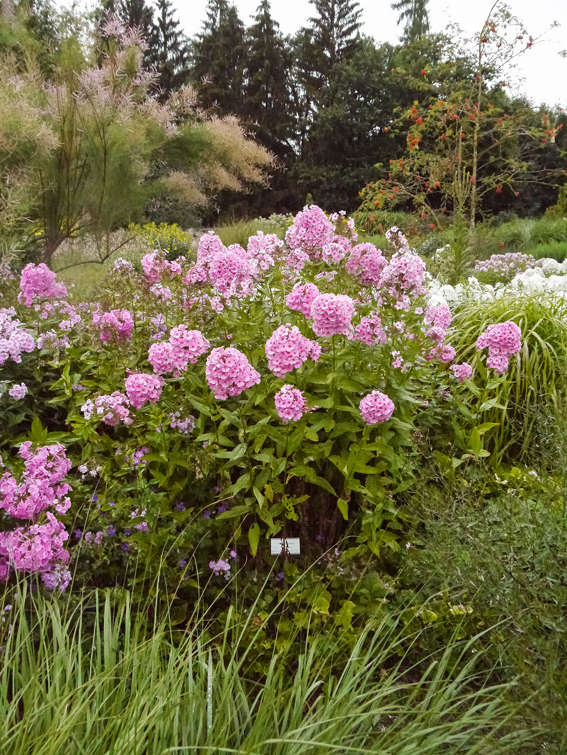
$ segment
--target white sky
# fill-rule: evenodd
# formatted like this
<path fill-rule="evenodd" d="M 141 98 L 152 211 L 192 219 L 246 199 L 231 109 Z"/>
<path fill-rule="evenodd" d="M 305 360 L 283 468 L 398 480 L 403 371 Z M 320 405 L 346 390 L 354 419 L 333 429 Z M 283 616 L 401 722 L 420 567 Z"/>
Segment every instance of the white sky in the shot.
<path fill-rule="evenodd" d="M 559 52 L 567 48 L 567 0 L 507 0 L 513 13 L 524 23 L 528 34 L 537 37 L 549 27 L 554 20 L 562 25 L 548 32 L 541 43 L 535 46 L 519 59 L 517 74 L 523 79 L 520 89 L 537 105 L 544 102 L 550 105 L 558 104 L 567 108 L 567 58 L 559 57 Z M 450 21 L 458 23 L 465 33 L 472 35 L 480 29 L 494 0 L 430 0 L 430 22 L 432 31 L 442 31 Z M 396 25 L 397 13 L 391 9 L 391 0 L 359 0 L 363 11 L 363 33 L 374 37 L 378 42 L 387 41 L 395 44 L 401 31 Z M 271 0 L 272 15 L 279 23 L 283 34 L 295 33 L 314 13 L 314 7 L 306 0 Z M 192 36 L 200 30 L 204 19 L 207 0 L 173 0 L 186 35 Z M 260 0 L 233 0 L 244 23 L 249 24 Z"/>

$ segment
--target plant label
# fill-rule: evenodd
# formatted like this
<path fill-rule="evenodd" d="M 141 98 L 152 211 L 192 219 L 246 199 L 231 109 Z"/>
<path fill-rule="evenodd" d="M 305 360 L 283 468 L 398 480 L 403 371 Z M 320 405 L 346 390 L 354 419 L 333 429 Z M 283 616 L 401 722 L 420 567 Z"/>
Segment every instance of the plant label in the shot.
<path fill-rule="evenodd" d="M 300 538 L 271 538 L 271 555 L 278 555 L 287 554 L 291 555 L 300 554 Z"/>

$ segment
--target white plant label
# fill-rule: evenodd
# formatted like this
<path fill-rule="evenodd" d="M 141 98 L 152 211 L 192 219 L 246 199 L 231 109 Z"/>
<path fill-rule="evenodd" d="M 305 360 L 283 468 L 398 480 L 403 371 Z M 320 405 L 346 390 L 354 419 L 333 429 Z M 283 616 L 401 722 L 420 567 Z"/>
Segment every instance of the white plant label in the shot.
<path fill-rule="evenodd" d="M 300 538 L 271 538 L 271 554 L 274 555 L 288 554 L 293 555 L 300 554 Z"/>

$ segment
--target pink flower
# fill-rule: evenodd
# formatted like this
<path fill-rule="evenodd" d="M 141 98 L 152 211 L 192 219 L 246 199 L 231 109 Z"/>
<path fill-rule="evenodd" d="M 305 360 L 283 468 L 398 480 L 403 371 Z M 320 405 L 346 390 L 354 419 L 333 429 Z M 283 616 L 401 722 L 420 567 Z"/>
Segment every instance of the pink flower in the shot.
<path fill-rule="evenodd" d="M 310 317 L 311 307 L 314 300 L 320 293 L 318 287 L 312 283 L 301 284 L 297 283 L 286 298 L 287 307 L 292 310 L 301 311 L 305 317 Z"/>
<path fill-rule="evenodd" d="M 354 247 L 347 261 L 346 266 L 347 271 L 357 279 L 363 286 L 375 286 L 379 284 L 381 274 L 387 263 L 380 250 L 370 243 L 363 243 Z"/>
<path fill-rule="evenodd" d="M 387 336 L 382 326 L 381 319 L 377 310 L 362 318 L 360 322 L 355 328 L 354 335 L 354 339 L 359 341 L 369 346 L 380 344 L 384 344 L 387 340 Z"/>
<path fill-rule="evenodd" d="M 360 409 L 363 421 L 367 424 L 371 425 L 384 422 L 390 419 L 394 411 L 395 406 L 393 401 L 389 397 L 382 393 L 375 390 L 363 398 L 360 402 Z"/>
<path fill-rule="evenodd" d="M 165 270 L 169 269 L 169 264 L 159 252 L 155 251 L 144 255 L 141 262 L 147 281 L 152 284 L 160 281 Z"/>
<path fill-rule="evenodd" d="M 197 330 L 187 330 L 185 324 L 172 328 L 169 342 L 154 343 L 150 346 L 148 358 L 155 372 L 159 374 L 163 374 L 171 372 L 177 375 L 182 371 L 186 370 L 189 362 L 196 363 L 199 356 L 207 352 L 210 347 L 209 341 Z"/>
<path fill-rule="evenodd" d="M 323 246 L 321 254 L 322 259 L 328 264 L 337 264 L 344 258 L 348 251 L 343 244 L 332 241 Z"/>
<path fill-rule="evenodd" d="M 314 299 L 311 308 L 312 328 L 316 335 L 320 337 L 330 337 L 334 335 L 349 335 L 352 331 L 351 321 L 354 310 L 354 303 L 350 297 L 342 294 L 337 295 L 333 294 L 321 294 Z"/>
<path fill-rule="evenodd" d="M 132 316 L 128 310 L 120 310 L 116 309 L 102 314 L 93 311 L 93 324 L 99 329 L 100 335 L 100 340 L 104 342 L 111 340 L 113 336 L 118 340 L 130 340 L 134 326 L 134 322 Z"/>
<path fill-rule="evenodd" d="M 404 247 L 401 252 L 396 252 L 388 264 L 383 270 L 380 276 L 379 286 L 385 289 L 395 299 L 401 299 L 404 295 L 408 297 L 417 297 L 426 293 L 427 289 L 424 285 L 426 266 L 420 256 Z M 402 308 L 408 311 L 410 303 L 408 299 Z"/>
<path fill-rule="evenodd" d="M 297 327 L 285 324 L 275 330 L 265 346 L 266 355 L 269 361 L 268 368 L 278 377 L 283 377 L 289 372 L 300 367 L 311 356 L 316 362 L 321 354 L 321 348 L 319 344 L 303 336 Z"/>
<path fill-rule="evenodd" d="M 209 231 L 202 236 L 198 244 L 197 259 L 197 264 L 204 265 L 210 263 L 213 258 L 226 250 L 221 240 L 213 231 Z"/>
<path fill-rule="evenodd" d="M 90 420 L 94 413 L 106 424 L 112 426 L 118 425 L 121 421 L 126 425 L 131 425 L 134 420 L 130 417 L 129 410 L 130 403 L 126 395 L 116 391 L 109 395 L 98 396 L 94 402 L 90 399 L 86 401 L 81 410 L 86 420 Z"/>
<path fill-rule="evenodd" d="M 489 356 L 487 360 L 487 366 L 502 375 L 508 368 L 509 364 L 509 358 L 520 351 L 522 343 L 521 338 L 521 331 L 517 324 L 511 321 L 507 321 L 502 323 L 491 324 L 477 340 L 476 345 L 478 350 L 488 348 L 489 352 Z"/>
<path fill-rule="evenodd" d="M 314 258 L 318 256 L 323 246 L 334 240 L 334 226 L 318 206 L 305 206 L 303 210 L 297 214 L 292 225 L 286 232 L 286 241 L 291 249 L 298 249 L 311 254 Z"/>
<path fill-rule="evenodd" d="M 306 401 L 302 392 L 291 385 L 286 384 L 275 394 L 275 401 L 276 409 L 281 420 L 286 423 L 292 421 L 296 421 L 300 420 L 306 411 Z"/>
<path fill-rule="evenodd" d="M 27 395 L 28 391 L 27 387 L 24 382 L 20 384 L 15 384 L 10 388 L 8 392 L 11 397 L 15 400 L 21 400 Z"/>
<path fill-rule="evenodd" d="M 164 379 L 156 375 L 143 373 L 135 373 L 127 377 L 125 384 L 126 392 L 131 404 L 136 408 L 140 408 L 147 402 L 156 403 L 159 399 L 163 389 Z"/>
<path fill-rule="evenodd" d="M 213 349 L 206 362 L 206 376 L 209 386 L 217 399 L 225 400 L 230 396 L 238 396 L 245 390 L 260 382 L 260 375 L 251 365 L 243 353 L 233 347 Z"/>
<path fill-rule="evenodd" d="M 21 292 L 18 296 L 18 301 L 29 308 L 34 302 L 52 298 L 64 298 L 68 294 L 65 285 L 57 282 L 57 277 L 56 273 L 52 271 L 43 263 L 36 265 L 29 263 L 24 269 L 21 274 L 20 285 Z"/>
<path fill-rule="evenodd" d="M 468 379 L 472 376 L 473 370 L 471 366 L 466 363 L 452 365 L 450 369 L 461 384 L 462 383 L 467 379 Z"/>

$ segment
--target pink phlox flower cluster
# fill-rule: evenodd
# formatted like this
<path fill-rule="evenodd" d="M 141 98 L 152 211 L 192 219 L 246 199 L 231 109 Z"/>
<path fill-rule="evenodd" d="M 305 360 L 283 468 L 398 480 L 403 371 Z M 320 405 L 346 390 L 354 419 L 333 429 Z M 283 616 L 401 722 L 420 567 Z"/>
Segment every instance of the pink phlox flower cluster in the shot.
<path fill-rule="evenodd" d="M 221 558 L 217 561 L 209 561 L 209 567 L 215 576 L 224 576 L 227 580 L 230 575 L 231 564 Z"/>
<path fill-rule="evenodd" d="M 34 338 L 28 331 L 24 329 L 13 308 L 0 309 L 0 365 L 2 365 L 9 359 L 17 363 L 22 363 L 21 353 L 31 353 L 36 347 L 36 342 Z"/>
<path fill-rule="evenodd" d="M 61 593 L 65 591 L 72 579 L 71 571 L 67 567 L 60 564 L 56 564 L 53 569 L 42 573 L 41 578 L 46 589 L 52 591 L 56 590 Z"/>
<path fill-rule="evenodd" d="M 169 341 L 156 343 L 150 346 L 148 358 L 155 372 L 159 374 L 172 373 L 177 376 L 186 369 L 189 362 L 196 363 L 199 357 L 210 349 L 210 342 L 197 330 L 188 330 L 186 326 L 182 325 L 172 328 Z"/>
<path fill-rule="evenodd" d="M 27 387 L 25 383 L 15 384 L 8 391 L 8 392 L 12 399 L 17 400 L 21 400 L 27 395 L 28 391 Z"/>
<path fill-rule="evenodd" d="M 121 421 L 126 425 L 132 425 L 133 419 L 129 413 L 130 403 L 127 396 L 115 390 L 112 394 L 99 396 L 93 401 L 90 399 L 83 404 L 81 410 L 86 420 L 90 420 L 95 413 L 105 424 L 112 426 L 117 426 Z"/>
<path fill-rule="evenodd" d="M 321 256 L 324 262 L 331 265 L 340 263 L 350 251 L 351 247 L 350 241 L 344 237 L 335 235 L 334 240 L 324 245 L 321 251 Z"/>
<path fill-rule="evenodd" d="M 307 405 L 303 392 L 289 384 L 285 384 L 275 395 L 275 404 L 277 412 L 281 420 L 285 423 L 293 421 L 299 421 L 306 411 Z"/>
<path fill-rule="evenodd" d="M 169 413 L 170 427 L 185 435 L 192 433 L 195 427 L 195 419 L 191 414 L 183 419 L 180 412 Z"/>
<path fill-rule="evenodd" d="M 385 289 L 395 299 L 400 300 L 405 296 L 403 309 L 408 312 L 410 305 L 410 297 L 416 298 L 427 293 L 427 289 L 424 285 L 426 266 L 421 257 L 411 250 L 407 249 L 394 254 L 389 263 L 383 270 L 380 276 L 379 286 Z"/>
<path fill-rule="evenodd" d="M 359 406 L 363 420 L 367 425 L 371 425 L 384 422 L 390 419 L 394 411 L 395 407 L 394 402 L 386 395 L 379 391 L 375 390 L 363 398 L 360 402 Z"/>
<path fill-rule="evenodd" d="M 242 296 L 250 294 L 253 289 L 253 268 L 243 248 L 235 244 L 214 256 L 211 261 L 209 267 L 210 282 L 219 293 L 225 296 Z"/>
<path fill-rule="evenodd" d="M 295 217 L 293 223 L 286 232 L 286 241 L 291 249 L 299 249 L 309 254 L 315 259 L 319 257 L 323 247 L 334 239 L 335 233 L 333 224 L 326 216 L 322 209 L 315 205 L 306 206 Z"/>
<path fill-rule="evenodd" d="M 169 270 L 169 263 L 165 259 L 163 253 L 156 251 L 154 251 L 145 255 L 144 256 L 141 261 L 142 266 L 147 282 L 153 284 L 158 282 L 161 280 L 164 273 Z"/>
<path fill-rule="evenodd" d="M 409 249 L 408 241 L 404 234 L 395 226 L 386 231 L 385 235 L 388 241 L 398 250 L 402 250 Z"/>
<path fill-rule="evenodd" d="M 93 323 L 100 333 L 100 340 L 104 342 L 109 341 L 114 338 L 119 341 L 125 341 L 131 339 L 134 326 L 134 321 L 130 312 L 125 309 L 117 309 L 101 314 L 97 311 L 93 312 Z"/>
<path fill-rule="evenodd" d="M 36 265 L 29 263 L 24 269 L 21 274 L 20 281 L 20 293 L 18 296 L 18 301 L 28 307 L 32 306 L 36 301 L 42 301 L 46 299 L 61 299 L 67 297 L 67 291 L 65 285 L 57 282 L 57 277 L 56 273 L 52 271 L 43 263 Z"/>
<path fill-rule="evenodd" d="M 493 272 L 504 278 L 506 277 L 513 276 L 530 268 L 541 267 L 543 261 L 537 260 L 531 255 L 520 253 L 507 253 L 505 254 L 494 254 L 487 260 L 480 260 L 476 262 L 474 270 L 481 272 Z"/>
<path fill-rule="evenodd" d="M 70 501 L 66 494 L 72 489 L 70 485 L 62 481 L 71 468 L 71 461 L 66 458 L 64 447 L 59 443 L 38 448 L 34 453 L 31 449 L 31 442 L 27 441 L 20 446 L 19 453 L 24 460 L 24 471 L 19 482 L 7 471 L 0 479 L 0 506 L 11 516 L 21 519 L 34 519 L 41 513 L 52 507 L 60 514 L 64 514 L 70 506 Z"/>
<path fill-rule="evenodd" d="M 213 258 L 226 249 L 220 238 L 212 231 L 209 231 L 201 236 L 198 244 L 197 257 L 197 263 L 201 265 L 205 265 L 211 262 Z"/>
<path fill-rule="evenodd" d="M 489 352 L 489 356 L 487 360 L 487 366 L 495 370 L 498 374 L 502 374 L 508 369 L 509 363 L 509 358 L 519 352 L 522 344 L 521 339 L 521 330 L 516 323 L 509 321 L 501 323 L 491 324 L 477 340 L 476 344 L 477 350 L 488 348 Z"/>
<path fill-rule="evenodd" d="M 150 290 L 158 300 L 164 303 L 172 299 L 173 295 L 171 289 L 167 286 L 165 286 L 160 283 L 157 283 L 151 286 Z"/>
<path fill-rule="evenodd" d="M 453 372 L 454 376 L 458 379 L 459 383 L 463 383 L 467 379 L 471 377 L 473 373 L 473 367 L 467 363 L 462 363 L 451 366 L 450 370 Z"/>
<path fill-rule="evenodd" d="M 208 268 L 203 264 L 197 263 L 189 269 L 187 275 L 183 278 L 183 282 L 188 285 L 193 284 L 203 283 L 207 283 L 209 280 Z"/>
<path fill-rule="evenodd" d="M 452 315 L 448 305 L 444 304 L 430 307 L 429 306 L 425 313 L 425 323 L 445 330 L 449 328 L 452 319 Z"/>
<path fill-rule="evenodd" d="M 367 316 L 363 317 L 360 322 L 355 328 L 354 333 L 354 339 L 369 346 L 387 343 L 387 335 L 383 328 L 381 318 L 376 310 Z"/>
<path fill-rule="evenodd" d="M 319 343 L 311 340 L 302 335 L 298 328 L 289 324 L 285 324 L 276 329 L 265 345 L 265 351 L 269 361 L 267 367 L 278 377 L 283 377 L 289 372 L 300 367 L 310 357 L 316 362 L 319 358 L 321 353 L 321 347 Z"/>
<path fill-rule="evenodd" d="M 233 347 L 220 347 L 212 350 L 206 361 L 206 376 L 209 386 L 217 399 L 225 400 L 230 396 L 238 396 L 245 390 L 260 382 L 260 375 L 252 366 L 244 354 Z"/>
<path fill-rule="evenodd" d="M 56 519 L 52 513 L 48 511 L 46 515 L 48 521 L 43 524 L 34 524 L 28 527 L 19 527 L 12 531 L 0 533 L 0 579 L 7 579 L 11 569 L 27 572 L 40 572 L 51 571 L 58 563 L 67 564 L 69 560 L 69 554 L 63 546 L 68 537 L 63 524 Z"/>
<path fill-rule="evenodd" d="M 274 234 L 269 234 L 265 235 L 261 230 L 255 235 L 250 237 L 248 242 L 247 251 L 247 256 L 254 264 L 256 268 L 262 271 L 266 271 L 275 264 L 275 258 L 280 253 L 284 243 Z"/>
<path fill-rule="evenodd" d="M 451 345 L 441 342 L 431 349 L 427 356 L 427 360 L 430 361 L 434 359 L 437 359 L 443 363 L 449 363 L 454 360 L 457 351 Z"/>
<path fill-rule="evenodd" d="M 286 281 L 296 279 L 299 272 L 304 269 L 306 263 L 310 261 L 310 258 L 308 254 L 300 249 L 288 249 L 283 260 L 283 276 Z"/>
<path fill-rule="evenodd" d="M 289 309 L 302 312 L 305 317 L 310 317 L 312 304 L 316 297 L 320 295 L 320 291 L 316 285 L 312 283 L 306 283 L 304 284 L 296 283 L 290 294 L 287 295 L 286 302 Z"/>
<path fill-rule="evenodd" d="M 380 277 L 382 272 L 387 265 L 387 261 L 380 250 L 373 244 L 368 242 L 359 244 L 352 249 L 346 264 L 347 271 L 357 279 L 359 283 L 365 286 L 377 286 L 380 282 Z"/>
<path fill-rule="evenodd" d="M 352 331 L 351 321 L 354 311 L 354 304 L 351 298 L 347 295 L 321 294 L 314 299 L 311 308 L 312 328 L 316 335 L 320 337 L 330 337 L 334 335 L 350 335 Z"/>
<path fill-rule="evenodd" d="M 147 402 L 156 403 L 161 396 L 164 384 L 164 379 L 157 375 L 144 373 L 134 373 L 129 375 L 125 382 L 126 393 L 130 402 L 135 408 L 139 409 Z"/>

